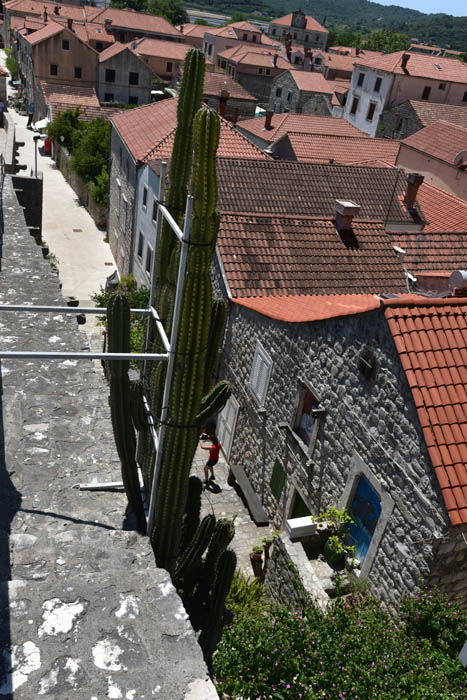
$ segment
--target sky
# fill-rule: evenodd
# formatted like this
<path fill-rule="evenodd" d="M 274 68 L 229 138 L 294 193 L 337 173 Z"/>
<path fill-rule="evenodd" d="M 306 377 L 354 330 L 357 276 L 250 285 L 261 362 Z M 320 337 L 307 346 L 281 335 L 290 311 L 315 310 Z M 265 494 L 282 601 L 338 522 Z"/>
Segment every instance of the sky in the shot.
<path fill-rule="evenodd" d="M 466 0 L 373 0 L 384 5 L 396 5 L 427 13 L 442 13 L 460 16 L 467 16 L 467 4 Z"/>

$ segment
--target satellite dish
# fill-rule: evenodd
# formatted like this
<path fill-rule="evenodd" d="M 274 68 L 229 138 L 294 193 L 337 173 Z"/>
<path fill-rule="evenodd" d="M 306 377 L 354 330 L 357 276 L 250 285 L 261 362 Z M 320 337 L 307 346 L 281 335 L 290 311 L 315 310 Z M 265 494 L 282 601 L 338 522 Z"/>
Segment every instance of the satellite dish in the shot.
<path fill-rule="evenodd" d="M 458 167 L 462 167 L 467 166 L 467 149 L 466 149 L 459 151 L 455 157 L 454 158 L 454 165 Z"/>

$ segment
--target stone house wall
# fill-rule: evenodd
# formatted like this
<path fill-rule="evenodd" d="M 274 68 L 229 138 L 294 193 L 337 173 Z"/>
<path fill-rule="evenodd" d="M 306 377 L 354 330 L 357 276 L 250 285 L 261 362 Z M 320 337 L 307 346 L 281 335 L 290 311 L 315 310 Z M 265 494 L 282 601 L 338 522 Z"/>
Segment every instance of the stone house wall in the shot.
<path fill-rule="evenodd" d="M 111 162 L 109 176 L 109 200 L 107 212 L 107 228 L 110 247 L 115 259 L 120 277 L 132 273 L 133 263 L 132 259 L 133 243 L 133 229 L 135 190 L 137 175 L 136 163 L 117 131 L 112 124 L 111 133 Z"/>
<path fill-rule="evenodd" d="M 404 103 L 384 110 L 380 118 L 380 125 L 381 135 L 387 138 L 391 138 L 404 139 L 414 133 L 421 129 L 424 125 L 421 121 L 409 102 Z"/>
<path fill-rule="evenodd" d="M 369 552 L 362 565 L 362 576 L 369 579 L 375 592 L 390 604 L 416 588 L 420 578 L 433 570 L 439 537 L 448 528 L 448 518 L 426 448 L 412 396 L 392 338 L 381 310 L 309 324 L 288 324 L 273 320 L 234 304 L 226 336 L 221 374 L 231 380 L 240 406 L 229 462 L 243 466 L 275 525 L 280 527 L 290 515 L 297 492 L 314 516 L 334 504 L 340 507 L 350 506 L 360 473 L 365 475 L 379 492 L 383 509 Z M 325 409 L 311 452 L 293 431 L 300 395 L 305 382 Z M 264 406 L 259 406 L 249 387 L 250 372 L 258 340 L 273 362 Z M 358 360 L 362 348 L 368 345 L 375 350 L 378 368 L 375 379 L 369 384 L 359 377 Z M 280 460 L 286 476 L 284 489 L 278 504 L 270 488 L 273 466 L 276 459 Z M 413 543 L 421 539 L 426 540 L 421 546 Z M 444 567 L 441 558 L 437 566 Z"/>
<path fill-rule="evenodd" d="M 226 109 L 225 118 L 231 121 L 234 119 L 236 109 L 237 111 L 237 119 L 247 119 L 255 116 L 256 102 L 252 100 L 245 100 L 237 98 L 229 97 L 226 104 Z M 219 96 L 213 95 L 207 95 L 203 97 L 205 103 L 210 107 L 219 113 L 219 108 L 220 100 Z"/>
<path fill-rule="evenodd" d="M 152 70 L 131 51 L 128 49 L 115 55 L 104 61 L 98 63 L 98 76 L 97 93 L 100 101 L 118 102 L 126 105 L 130 104 L 130 97 L 138 99 L 135 104 L 141 105 L 149 103 L 152 83 Z M 112 83 L 106 81 L 106 70 L 115 70 L 115 79 Z M 138 85 L 130 85 L 129 78 L 130 72 L 138 74 Z M 112 99 L 106 100 L 106 96 L 112 95 Z"/>
<path fill-rule="evenodd" d="M 231 76 L 239 83 L 252 95 L 257 99 L 259 105 L 264 107 L 268 104 L 273 80 L 272 76 L 260 75 L 251 72 L 241 71 L 237 68 L 235 74 Z"/>
<path fill-rule="evenodd" d="M 316 114 L 326 116 L 330 116 L 331 112 L 331 94 L 327 95 L 311 91 L 300 91 L 295 81 L 289 72 L 285 72 L 272 81 L 269 102 L 269 110 L 279 113 L 286 112 L 312 114 Z"/>

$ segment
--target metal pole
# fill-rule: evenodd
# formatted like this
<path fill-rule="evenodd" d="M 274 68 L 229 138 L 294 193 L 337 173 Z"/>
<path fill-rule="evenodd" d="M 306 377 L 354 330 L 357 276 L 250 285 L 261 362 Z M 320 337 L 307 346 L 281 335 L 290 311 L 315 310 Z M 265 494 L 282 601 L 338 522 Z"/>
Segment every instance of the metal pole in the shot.
<path fill-rule="evenodd" d="M 173 370 L 175 362 L 175 350 L 177 341 L 184 284 L 190 234 L 193 205 L 193 196 L 188 194 L 186 206 L 183 234 L 179 264 L 173 321 L 170 343 L 171 350 L 169 357 L 162 404 L 161 419 L 160 417 L 161 425 L 159 432 L 159 447 L 157 451 L 152 483 L 147 528 L 147 535 L 151 536 L 155 511 L 155 500 L 159 473 L 165 438 L 166 427 L 165 423 L 168 415 L 168 405 L 170 393 Z"/>
<path fill-rule="evenodd" d="M 37 178 L 37 145 L 38 139 L 35 138 L 34 140 L 35 146 L 35 178 Z"/>
<path fill-rule="evenodd" d="M 71 307 L 67 306 L 63 307 L 59 306 L 42 306 L 20 305 L 0 305 L 0 311 L 11 311 L 35 313 L 38 312 L 46 312 L 75 314 L 79 314 L 83 313 L 105 315 L 106 311 L 105 307 Z M 137 315 L 152 315 L 152 309 L 130 309 L 131 313 Z"/>
<path fill-rule="evenodd" d="M 111 360 L 143 360 L 147 359 L 154 360 L 167 360 L 170 356 L 165 353 L 152 354 L 140 353 L 98 353 L 76 352 L 64 352 L 18 351 L 0 351 L 0 358 L 7 359 L 44 359 L 48 360 L 55 359 L 87 359 L 92 360 L 96 359 Z"/>

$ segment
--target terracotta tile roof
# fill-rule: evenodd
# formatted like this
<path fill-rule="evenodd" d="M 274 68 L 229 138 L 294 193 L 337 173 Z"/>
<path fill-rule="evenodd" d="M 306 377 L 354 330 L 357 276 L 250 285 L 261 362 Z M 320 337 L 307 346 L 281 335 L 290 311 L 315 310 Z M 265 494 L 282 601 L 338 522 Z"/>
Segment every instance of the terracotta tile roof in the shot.
<path fill-rule="evenodd" d="M 394 244 L 405 250 L 404 263 L 408 270 L 414 274 L 432 271 L 447 271 L 451 272 L 457 269 L 466 269 L 467 233 L 429 233 L 422 232 L 418 233 L 392 233 Z"/>
<path fill-rule="evenodd" d="M 467 128 L 455 125 L 442 120 L 435 122 L 411 135 L 401 142 L 401 148 L 405 146 L 415 149 L 452 165 L 454 165 L 455 158 L 459 152 L 467 149 Z"/>
<path fill-rule="evenodd" d="M 116 42 L 109 46 L 99 53 L 98 60 L 101 63 L 106 61 L 124 51 L 129 50 L 129 45 L 118 42 Z"/>
<path fill-rule="evenodd" d="M 112 122 L 129 149 L 134 159 L 145 162 L 150 160 L 170 157 L 173 144 L 173 137 L 177 122 L 177 99 L 172 98 L 123 112 L 112 118 Z M 263 152 L 244 137 L 226 120 L 221 119 L 221 132 L 218 155 L 229 156 L 236 156 L 257 159 L 270 160 Z"/>
<path fill-rule="evenodd" d="M 213 27 L 205 26 L 205 32 L 213 36 L 217 36 L 238 41 L 242 41 L 242 43 L 248 45 L 253 42 L 243 42 L 240 36 L 240 32 L 244 31 L 253 32 L 260 36 L 260 40 L 259 44 L 263 46 L 273 46 L 278 47 L 281 43 L 277 40 L 273 40 L 263 33 L 256 27 L 246 22 L 240 22 L 227 25 L 223 27 Z M 247 25 L 251 28 L 242 27 L 237 25 Z"/>
<path fill-rule="evenodd" d="M 357 55 L 357 51 L 354 47 L 336 46 L 333 47 L 328 47 L 327 52 L 320 52 L 320 56 L 324 53 L 335 53 L 340 55 L 349 56 L 354 56 L 352 57 L 360 56 L 364 58 L 383 55 L 381 51 L 373 51 L 365 49 L 360 49 Z"/>
<path fill-rule="evenodd" d="M 219 208 L 225 212 L 280 216 L 295 216 L 335 218 L 335 199 L 348 199 L 362 206 L 357 219 L 363 221 L 383 222 L 387 219 L 392 222 L 412 224 L 414 219 L 401 204 L 407 185 L 406 174 L 391 168 L 377 168 L 267 160 L 247 160 L 243 158 L 220 158 L 218 164 Z"/>
<path fill-rule="evenodd" d="M 182 39 L 181 33 L 165 19 L 158 16 L 126 9 L 107 8 L 99 11 L 94 20 L 100 23 L 104 24 L 106 19 L 111 19 L 113 27 L 125 29 L 169 35 Z"/>
<path fill-rule="evenodd" d="M 346 164 L 356 164 L 374 160 L 381 157 L 394 165 L 399 148 L 399 141 L 386 139 L 360 138 L 341 136 L 332 136 L 316 134 L 305 134 L 294 132 L 289 132 L 283 138 L 288 139 L 295 155 L 296 160 L 307 162 L 326 163 L 332 159 L 335 163 Z"/>
<path fill-rule="evenodd" d="M 333 295 L 316 295 L 272 296 L 231 299 L 234 303 L 253 310 L 267 317 L 290 323 L 305 323 L 361 313 L 379 308 L 381 301 L 376 295 L 360 294 L 337 294 Z"/>
<path fill-rule="evenodd" d="M 62 32 L 64 28 L 59 24 L 50 20 L 49 22 L 39 29 L 30 34 L 24 36 L 24 38 L 29 44 L 34 45 L 38 44 Z"/>
<path fill-rule="evenodd" d="M 273 53 L 265 51 L 261 53 L 254 51 L 248 51 L 244 53 L 238 53 L 230 60 L 238 65 L 245 65 L 279 69 L 280 70 L 286 70 L 290 69 L 290 62 L 280 56 L 277 57 L 276 64 L 273 63 Z"/>
<path fill-rule="evenodd" d="M 467 201 L 460 198 L 425 181 L 418 190 L 417 200 L 422 209 L 427 222 L 424 228 L 424 233 L 435 232 L 454 232 L 463 233 L 467 232 Z"/>
<path fill-rule="evenodd" d="M 131 48 L 135 42 L 137 46 L 133 49 L 135 53 L 141 56 L 148 56 L 164 58 L 171 60 L 183 62 L 189 50 L 194 49 L 191 45 L 178 42 L 160 40 L 148 38 L 143 38 L 126 45 Z"/>
<path fill-rule="evenodd" d="M 328 30 L 324 27 L 316 20 L 310 16 L 306 16 L 306 29 L 310 31 L 316 31 L 321 32 L 328 33 Z M 270 24 L 278 24 L 290 27 L 292 26 L 292 22 L 293 14 L 291 13 L 277 19 L 271 20 Z"/>
<path fill-rule="evenodd" d="M 405 305 L 401 302 L 386 302 L 385 315 L 410 387 L 429 454 L 452 526 L 467 522 L 467 300 L 425 300 L 416 304 Z"/>
<path fill-rule="evenodd" d="M 271 56 L 279 55 L 277 50 L 273 47 L 269 48 L 264 46 L 249 44 L 245 42 L 239 42 L 238 45 L 233 46 L 218 53 L 217 55 L 222 58 L 236 60 L 246 53 L 252 53 L 267 54 Z"/>
<path fill-rule="evenodd" d="M 356 62 L 363 63 L 379 56 L 376 52 L 370 55 L 362 52 L 358 57 L 354 55 L 331 54 L 327 52 L 320 51 L 315 54 L 322 57 L 324 66 L 332 70 L 352 72 Z"/>
<path fill-rule="evenodd" d="M 204 34 L 209 27 L 205 25 L 200 25 L 188 23 L 175 27 L 185 36 L 193 36 L 199 38 L 204 38 Z"/>
<path fill-rule="evenodd" d="M 344 119 L 312 115 L 285 113 L 287 114 L 273 114 L 271 122 L 272 129 L 268 130 L 264 129 L 265 118 L 256 117 L 239 121 L 236 126 L 269 143 L 273 142 L 288 132 L 293 131 L 302 133 L 336 135 L 361 137 L 365 134 Z"/>
<path fill-rule="evenodd" d="M 427 126 L 432 123 L 441 120 L 449 122 L 467 128 L 467 106 L 449 105 L 432 103 L 425 101 L 408 100 L 405 104 L 409 103 L 424 126 Z"/>
<path fill-rule="evenodd" d="M 374 57 L 364 61 L 357 60 L 356 63 L 360 63 L 369 67 L 400 75 L 428 78 L 446 82 L 467 83 L 467 64 L 460 61 L 442 57 L 400 51 L 393 53 Z M 404 54 L 410 55 L 405 72 L 401 67 L 401 61 Z M 440 65 L 440 70 L 435 66 Z"/>
<path fill-rule="evenodd" d="M 13 0 L 10 2 L 4 3 L 4 7 L 10 10 L 12 13 L 19 12 L 29 15 L 43 16 L 44 9 L 47 9 L 49 19 L 53 19 L 56 16 L 53 8 L 57 7 L 57 3 L 44 0 Z M 68 4 L 60 4 L 60 11 L 58 16 L 69 18 L 76 20 L 91 20 L 102 12 L 101 8 L 95 7 L 88 5 L 81 6 Z"/>
<path fill-rule="evenodd" d="M 247 92 L 245 88 L 226 74 L 209 72 L 205 72 L 204 79 L 203 95 L 210 96 L 215 96 L 219 95 L 221 90 L 225 89 L 228 90 L 230 97 L 237 99 L 252 101 L 256 102 L 256 98 Z"/>
<path fill-rule="evenodd" d="M 354 222 L 352 235 L 346 236 L 338 233 L 332 220 L 297 216 L 246 214 L 227 214 L 221 211 L 218 239 L 218 246 L 228 283 L 233 297 L 297 295 L 319 295 L 359 293 L 366 294 L 404 292 L 406 288 L 405 275 L 381 223 Z M 222 193 L 220 193 L 220 209 L 222 209 Z"/>
<path fill-rule="evenodd" d="M 296 70 L 290 70 L 289 72 L 295 83 L 300 91 L 310 91 L 320 93 L 333 94 L 333 87 L 326 81 L 321 73 L 315 72 Z"/>
<path fill-rule="evenodd" d="M 79 86 L 75 84 L 64 84 L 52 83 L 41 79 L 40 86 L 46 102 L 52 101 L 75 106 L 79 105 L 99 107 L 99 102 L 95 88 Z"/>
<path fill-rule="evenodd" d="M 106 106 L 99 106 L 83 105 L 79 102 L 71 103 L 62 102 L 53 99 L 48 102 L 51 110 L 51 118 L 53 119 L 58 113 L 79 107 L 80 111 L 79 119 L 86 122 L 90 122 L 98 118 L 102 118 L 110 120 L 111 117 L 123 111 L 121 108 Z"/>

